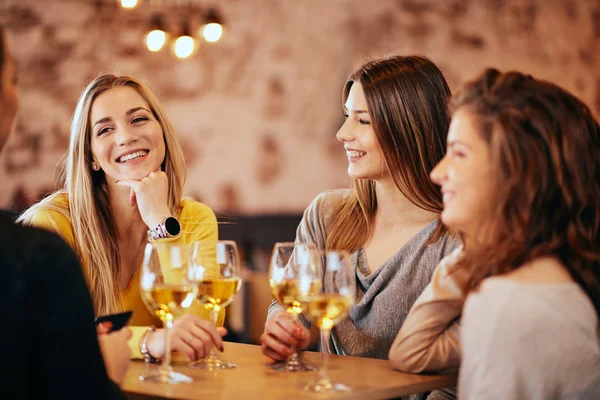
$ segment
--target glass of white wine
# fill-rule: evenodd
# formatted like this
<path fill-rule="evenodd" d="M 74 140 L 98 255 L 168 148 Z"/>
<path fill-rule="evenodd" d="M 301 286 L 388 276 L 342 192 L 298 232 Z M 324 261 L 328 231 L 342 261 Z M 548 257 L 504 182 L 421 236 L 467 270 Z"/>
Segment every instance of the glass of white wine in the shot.
<path fill-rule="evenodd" d="M 148 243 L 145 249 L 141 275 L 141 296 L 148 309 L 158 317 L 164 323 L 165 347 L 164 357 L 158 373 L 146 376 L 140 376 L 140 380 L 161 383 L 173 383 L 192 382 L 192 377 L 173 371 L 171 364 L 171 333 L 174 320 L 183 314 L 192 305 L 197 293 L 197 286 L 189 280 L 187 248 L 180 245 L 164 243 Z"/>
<path fill-rule="evenodd" d="M 190 260 L 194 282 L 197 288 L 197 301 L 210 311 L 210 321 L 216 326 L 220 311 L 232 302 L 241 286 L 240 265 L 238 250 L 235 242 L 223 240 L 216 243 L 205 241 L 198 241 L 193 244 Z M 197 368 L 215 370 L 235 368 L 235 364 L 224 361 L 219 357 L 214 344 L 208 357 L 190 364 L 190 368 Z"/>
<path fill-rule="evenodd" d="M 304 243 L 280 242 L 275 244 L 271 258 L 269 270 L 269 280 L 272 296 L 292 317 L 295 322 L 299 322 L 299 315 L 302 311 L 299 300 L 299 295 L 301 291 L 307 295 L 321 293 L 321 265 L 319 254 L 313 245 Z M 286 361 L 272 364 L 270 369 L 281 372 L 294 372 L 313 371 L 317 368 L 307 363 L 301 359 L 295 348 L 293 352 Z M 302 276 L 311 276 L 308 280 L 300 280 L 299 273 L 303 270 L 310 270 Z"/>
<path fill-rule="evenodd" d="M 356 289 L 356 276 L 348 253 L 344 251 L 321 252 L 321 258 L 324 262 L 324 274 L 318 275 L 319 279 L 323 278 L 324 283 L 321 291 L 317 294 L 302 292 L 299 299 L 303 314 L 321 330 L 321 346 L 322 364 L 319 370 L 319 379 L 308 383 L 304 386 L 305 390 L 317 393 L 332 394 L 350 391 L 350 387 L 344 384 L 332 382 L 328 375 L 328 350 L 332 328 L 347 316 L 351 306 L 355 303 Z M 298 276 L 300 280 L 309 281 L 317 278 L 311 270 L 301 270 Z"/>

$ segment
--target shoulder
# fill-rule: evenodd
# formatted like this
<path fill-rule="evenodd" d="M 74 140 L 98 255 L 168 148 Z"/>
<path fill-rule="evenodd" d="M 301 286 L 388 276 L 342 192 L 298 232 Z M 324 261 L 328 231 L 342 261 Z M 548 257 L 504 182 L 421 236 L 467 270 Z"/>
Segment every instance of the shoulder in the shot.
<path fill-rule="evenodd" d="M 66 220 L 70 223 L 69 201 L 67 193 L 63 192 L 59 192 L 49 196 L 33 206 L 23 213 L 20 219 L 27 218 L 32 225 L 37 226 L 36 222 L 55 219 L 61 221 Z"/>
<path fill-rule="evenodd" d="M 595 332 L 598 320 L 592 304 L 588 297 L 576 283 L 570 282 L 555 284 L 526 284 L 501 277 L 492 277 L 484 280 L 477 291 L 470 294 L 465 302 L 463 324 L 478 331 L 486 330 L 488 335 L 501 336 L 505 333 L 515 339 L 510 342 L 516 346 L 521 344 L 534 342 L 540 337 L 560 337 L 573 334 L 577 331 Z M 502 340 L 509 340 L 505 336 Z M 513 329 L 518 326 L 518 330 Z"/>
<path fill-rule="evenodd" d="M 180 203 L 181 207 L 179 215 L 180 219 L 189 218 L 199 219 L 214 220 L 216 224 L 216 218 L 215 214 L 211 208 L 205 204 L 190 198 L 183 198 Z"/>
<path fill-rule="evenodd" d="M 59 234 L 64 239 L 71 244 L 73 237 L 73 232 L 70 215 L 68 195 L 64 192 L 58 192 L 46 198 L 23 213 L 18 219 L 19 222 L 36 227 L 45 229 Z"/>
<path fill-rule="evenodd" d="M 351 197 L 352 193 L 351 189 L 334 189 L 332 190 L 328 190 L 321 193 L 315 197 L 305 211 L 305 215 L 309 214 L 317 216 L 330 215 L 338 209 Z"/>

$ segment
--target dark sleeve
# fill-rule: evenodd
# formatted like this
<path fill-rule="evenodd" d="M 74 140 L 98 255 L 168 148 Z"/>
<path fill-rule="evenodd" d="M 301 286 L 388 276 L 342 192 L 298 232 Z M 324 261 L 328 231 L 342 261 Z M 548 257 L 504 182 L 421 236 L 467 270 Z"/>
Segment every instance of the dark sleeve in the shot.
<path fill-rule="evenodd" d="M 80 266 L 75 255 L 63 241 L 55 235 L 37 230 L 32 230 L 29 242 L 33 244 L 27 267 L 29 284 L 28 302 L 32 332 L 36 332 L 40 375 L 36 377 L 34 385 L 40 385 L 40 393 L 52 398 L 69 398 L 102 399 L 123 398 L 117 386 L 108 378 L 97 339 L 92 302 Z"/>

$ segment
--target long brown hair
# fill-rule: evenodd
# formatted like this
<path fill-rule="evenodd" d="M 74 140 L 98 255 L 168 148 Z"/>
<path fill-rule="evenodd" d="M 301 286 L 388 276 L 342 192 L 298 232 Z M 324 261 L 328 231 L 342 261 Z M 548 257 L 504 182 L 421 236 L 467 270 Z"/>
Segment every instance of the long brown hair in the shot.
<path fill-rule="evenodd" d="M 494 69 L 488 69 L 477 79 L 467 84 L 453 101 L 455 109 L 462 108 L 471 113 L 482 137 L 489 144 L 495 188 L 490 220 L 483 224 L 488 229 L 476 246 L 466 248 L 463 257 L 455 268 L 468 268 L 470 276 L 466 289 L 473 290 L 487 277 L 505 273 L 539 257 L 551 256 L 558 258 L 590 298 L 600 316 L 600 127 L 588 107 L 574 96 L 554 84 L 515 72 L 502 73 Z"/>
<path fill-rule="evenodd" d="M 4 28 L 2 24 L 0 24 L 0 89 L 2 86 L 2 74 L 4 73 L 5 53 L 5 48 L 7 47 L 6 40 L 6 36 Z"/>
<path fill-rule="evenodd" d="M 395 56 L 368 62 L 351 74 L 343 88 L 342 103 L 346 102 L 350 89 L 355 82 L 362 86 L 374 132 L 384 157 L 385 165 L 399 190 L 413 203 L 422 209 L 439 214 L 443 208 L 440 190 L 429 180 L 429 173 L 444 155 L 446 138 L 450 120 L 448 104 L 451 93 L 444 76 L 436 65 L 427 58 L 419 56 Z M 375 181 L 367 179 L 352 179 L 352 193 L 333 216 L 329 224 L 329 232 L 326 245 L 327 249 L 344 249 L 352 252 L 361 248 L 372 234 L 372 224 L 377 208 Z M 440 223 L 430 242 L 436 241 L 446 229 Z"/>
<path fill-rule="evenodd" d="M 18 222 L 30 225 L 37 211 L 52 211 L 60 213 L 71 222 L 75 244 L 75 249 L 84 270 L 97 314 L 111 314 L 121 309 L 121 294 L 118 288 L 118 279 L 120 272 L 120 257 L 116 227 L 113 217 L 110 213 L 108 193 L 104 172 L 92 170 L 91 135 L 91 127 L 90 114 L 93 103 L 100 94 L 117 87 L 128 87 L 137 91 L 148 104 L 153 115 L 160 125 L 164 136 L 166 152 L 162 167 L 168 178 L 168 206 L 171 214 L 178 215 L 181 204 L 182 189 L 185 179 L 185 165 L 182 150 L 172 126 L 162 106 L 152 91 L 145 85 L 133 77 L 105 74 L 94 79 L 82 92 L 73 116 L 71 127 L 69 148 L 63 174 L 64 188 L 41 201 L 27 210 L 19 217 Z M 68 207 L 58 200 L 66 195 L 68 196 Z M 138 250 L 141 257 L 143 247 Z"/>

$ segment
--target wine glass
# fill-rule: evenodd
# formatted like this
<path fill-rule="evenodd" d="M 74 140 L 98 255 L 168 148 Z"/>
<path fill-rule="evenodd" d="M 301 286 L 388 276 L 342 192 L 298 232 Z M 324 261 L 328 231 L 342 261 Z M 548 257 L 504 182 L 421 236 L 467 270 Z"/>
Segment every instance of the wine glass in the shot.
<path fill-rule="evenodd" d="M 321 267 L 319 255 L 313 245 L 303 243 L 281 242 L 275 244 L 270 262 L 269 273 L 269 281 L 272 295 L 277 302 L 291 315 L 293 320 L 298 324 L 301 311 L 300 303 L 298 299 L 301 285 L 307 286 L 302 290 L 306 294 L 317 293 L 321 292 L 321 279 L 320 275 Z M 301 360 L 297 351 L 294 347 L 293 352 L 286 361 L 274 363 L 270 369 L 281 372 L 292 372 L 315 371 L 315 367 Z M 308 269 L 312 271 L 315 278 L 308 281 L 301 281 L 298 275 L 300 270 Z"/>
<path fill-rule="evenodd" d="M 351 391 L 350 387 L 344 384 L 332 382 L 328 375 L 328 352 L 331 330 L 334 326 L 346 317 L 355 300 L 356 290 L 356 279 L 349 253 L 345 251 L 329 251 L 321 253 L 321 257 L 324 261 L 324 274 L 315 275 L 311 269 L 300 270 L 298 276 L 301 281 L 310 281 L 314 279 L 323 279 L 322 291 L 316 294 L 305 292 L 301 289 L 306 289 L 308 285 L 301 285 L 300 303 L 303 314 L 315 324 L 321 331 L 322 346 L 321 350 L 322 362 L 319 372 L 319 379 L 305 384 L 304 389 L 311 392 L 330 394 Z"/>
<path fill-rule="evenodd" d="M 240 262 L 236 242 L 223 240 L 216 243 L 207 241 L 198 241 L 193 244 L 190 260 L 194 282 L 198 288 L 197 301 L 210 311 L 210 321 L 216 326 L 220 310 L 230 304 L 241 287 L 240 268 Z M 192 368 L 197 368 L 215 370 L 235 368 L 235 364 L 224 361 L 219 357 L 214 344 L 207 358 L 188 364 Z"/>
<path fill-rule="evenodd" d="M 146 376 L 140 376 L 139 380 L 161 383 L 173 383 L 192 382 L 192 378 L 183 374 L 173 371 L 171 364 L 171 334 L 174 320 L 184 314 L 185 310 L 191 306 L 197 294 L 197 286 L 190 281 L 189 277 L 187 250 L 185 246 L 165 243 L 148 243 L 145 249 L 141 275 L 141 297 L 150 311 L 160 318 L 164 325 L 165 345 L 164 357 L 158 373 Z"/>

